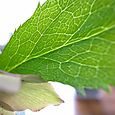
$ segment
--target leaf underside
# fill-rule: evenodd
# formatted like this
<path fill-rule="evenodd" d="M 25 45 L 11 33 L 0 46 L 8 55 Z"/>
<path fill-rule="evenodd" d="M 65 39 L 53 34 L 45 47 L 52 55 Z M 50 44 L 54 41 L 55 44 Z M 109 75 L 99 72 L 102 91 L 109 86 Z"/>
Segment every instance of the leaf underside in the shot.
<path fill-rule="evenodd" d="M 114 52 L 115 46 L 115 0 L 49 0 L 42 6 L 38 5 L 36 10 L 32 17 L 16 30 L 11 38 L 11 39 L 0 56 L 0 69 L 3 70 L 15 73 L 26 74 L 37 74 L 41 76 L 46 80 L 58 81 L 69 84 L 80 89 L 85 87 L 92 88 L 102 88 L 106 89 L 110 85 L 115 85 L 115 50 Z"/>
<path fill-rule="evenodd" d="M 22 86 L 21 90 L 17 93 L 16 94 L 12 94 L 0 93 L 0 106 L 5 109 L 9 111 L 22 111 L 26 109 L 29 109 L 33 111 L 37 111 L 49 105 L 58 105 L 63 102 L 54 91 L 51 85 L 47 83 L 23 83 Z"/>
<path fill-rule="evenodd" d="M 4 109 L 1 107 L 0 108 L 0 115 L 15 115 L 15 113 L 13 112 L 8 111 Z"/>

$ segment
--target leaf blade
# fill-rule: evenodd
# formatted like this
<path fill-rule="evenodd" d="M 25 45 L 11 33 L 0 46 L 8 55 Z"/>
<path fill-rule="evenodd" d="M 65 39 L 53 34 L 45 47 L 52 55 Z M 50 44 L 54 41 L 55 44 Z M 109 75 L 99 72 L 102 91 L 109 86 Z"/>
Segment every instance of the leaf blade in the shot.
<path fill-rule="evenodd" d="M 5 49 L 1 57 L 0 68 L 9 71 L 16 73 L 25 73 L 38 74 L 47 80 L 61 81 L 61 82 L 70 84 L 76 87 L 94 87 L 92 88 L 104 87 L 109 84 L 113 84 L 114 76 L 115 75 L 114 70 L 115 64 L 113 59 L 115 54 L 112 48 L 115 48 L 114 38 L 115 34 L 115 9 L 114 11 L 115 6 L 115 2 L 112 0 L 95 0 L 83 1 L 81 2 L 77 0 L 71 1 L 72 0 L 67 0 L 63 3 L 61 0 L 57 1 L 57 0 L 52 1 L 48 0 L 47 3 L 42 6 L 38 6 L 38 7 L 33 16 L 22 26 L 15 32 L 11 39 L 11 40 Z M 33 64 L 36 62 L 38 66 Z M 98 73 L 100 75 L 94 75 Z M 111 58 L 112 60 L 108 63 Z M 19 36 L 21 32 L 21 37 Z M 4 60 L 4 63 L 1 62 Z M 19 37 L 17 40 L 17 36 Z M 108 82 L 107 80 L 110 78 Z M 107 52 L 107 54 L 104 53 Z"/>

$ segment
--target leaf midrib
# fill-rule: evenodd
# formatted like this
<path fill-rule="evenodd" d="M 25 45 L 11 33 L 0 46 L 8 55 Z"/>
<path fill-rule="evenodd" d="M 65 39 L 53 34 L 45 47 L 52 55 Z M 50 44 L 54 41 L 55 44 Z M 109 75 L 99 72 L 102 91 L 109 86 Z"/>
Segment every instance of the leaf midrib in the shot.
<path fill-rule="evenodd" d="M 43 32 L 39 39 L 37 40 L 37 44 L 41 38 L 45 31 L 45 33 L 52 23 L 64 12 L 65 10 L 72 6 L 71 6 L 73 3 L 76 3 L 77 1 L 73 2 L 69 6 L 62 10 L 49 25 Z M 26 58 L 22 62 L 14 66 L 14 67 L 11 68 L 11 69 L 7 70 L 8 63 L 7 66 L 5 67 L 6 69 L 4 70 L 11 71 L 12 69 L 17 67 L 17 65 L 21 65 L 23 63 L 27 61 L 28 61 L 28 57 L 30 56 L 31 52 L 33 51 L 36 45 L 35 46 L 33 46 L 32 50 L 30 51 L 30 53 L 28 54 L 28 56 L 26 56 Z M 39 14 L 39 18 L 41 14 Z M 15 66 L 16 66 L 16 67 Z"/>
<path fill-rule="evenodd" d="M 79 40 L 66 44 L 67 45 L 63 45 L 54 49 L 49 51 L 37 56 L 32 57 L 26 60 L 24 60 L 20 63 L 12 67 L 12 68 L 6 71 L 11 71 L 18 67 L 19 66 L 25 63 L 30 60 L 37 58 L 38 58 L 45 55 L 60 49 L 64 47 L 66 47 L 73 44 L 86 40 L 96 36 L 105 32 L 115 27 L 115 25 L 113 25 L 109 27 L 104 29 L 103 30 L 96 33 L 87 37 L 83 38 L 80 40 Z"/>
<path fill-rule="evenodd" d="M 42 35 L 43 35 L 54 21 L 66 10 L 70 7 L 71 7 L 72 4 L 78 2 L 76 1 L 74 2 L 72 2 L 68 7 L 64 7 L 66 8 L 62 10 L 56 17 L 49 25 L 43 32 Z M 32 48 L 32 49 L 27 57 L 20 63 L 16 65 L 7 71 L 11 71 L 12 69 L 17 67 L 17 65 L 20 65 L 25 62 L 31 59 L 30 57 L 28 60 L 29 55 L 30 56 L 36 45 Z M 84 23 L 80 25 L 80 28 L 79 27 L 77 31 L 79 31 L 79 29 L 83 26 L 87 19 L 89 18 L 90 14 L 89 14 L 83 22 Z M 75 30 L 75 33 L 61 46 L 63 47 L 64 44 L 65 46 L 68 41 L 69 43 L 69 41 L 74 34 L 77 32 Z M 94 0 L 92 4 L 91 5 L 89 12 L 91 12 L 93 6 L 96 0 Z M 58 47 L 53 50 L 54 51 L 58 49 L 61 48 L 61 47 Z M 42 36 L 40 36 L 41 37 L 37 40 L 37 44 L 38 43 Z M 52 52 L 52 50 L 48 51 L 51 52 Z M 37 56 L 40 57 L 40 55 Z M 46 54 L 48 53 L 47 51 Z M 31 57 L 34 58 L 36 57 Z M 42 55 L 42 54 L 41 53 L 41 55 Z M 43 55 L 44 55 L 44 54 L 43 53 Z"/>

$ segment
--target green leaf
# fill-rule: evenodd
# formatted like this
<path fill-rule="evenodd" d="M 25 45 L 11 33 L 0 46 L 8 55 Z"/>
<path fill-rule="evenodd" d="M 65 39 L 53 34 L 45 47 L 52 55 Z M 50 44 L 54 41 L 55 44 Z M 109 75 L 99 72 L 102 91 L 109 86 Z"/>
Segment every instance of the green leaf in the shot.
<path fill-rule="evenodd" d="M 51 85 L 47 83 L 27 83 L 23 82 L 21 90 L 17 93 L 15 94 L 11 94 L 1 93 L 0 91 L 0 105 L 5 109 L 9 111 L 22 111 L 26 109 L 29 109 L 33 111 L 37 111 L 49 105 L 58 105 L 63 102 L 54 91 Z"/>
<path fill-rule="evenodd" d="M 115 0 L 49 0 L 42 6 L 38 5 L 38 7 L 32 17 L 26 22 L 21 26 L 16 31 L 11 38 L 11 39 L 0 56 L 0 69 L 16 73 L 27 74 L 37 74 L 43 77 L 44 79 L 49 80 L 58 81 L 69 84 L 83 90 L 84 87 L 95 88 L 102 88 L 107 89 L 108 85 L 115 85 L 115 50 L 114 52 L 115 46 Z"/>

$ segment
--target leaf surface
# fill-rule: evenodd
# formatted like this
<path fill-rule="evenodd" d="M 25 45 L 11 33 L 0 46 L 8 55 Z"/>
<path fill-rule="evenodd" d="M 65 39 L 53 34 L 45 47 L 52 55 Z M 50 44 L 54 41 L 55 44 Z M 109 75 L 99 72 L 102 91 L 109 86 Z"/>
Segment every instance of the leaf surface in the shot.
<path fill-rule="evenodd" d="M 47 80 L 58 81 L 69 84 L 73 86 L 81 89 L 85 87 L 94 88 L 107 88 L 109 84 L 111 85 L 115 85 L 115 50 L 114 52 L 115 46 L 115 0 L 49 0 L 42 6 L 38 5 L 38 7 L 32 17 L 28 20 L 21 26 L 16 31 L 11 38 L 11 39 L 0 56 L 0 69 L 16 73 L 27 74 L 38 74 Z"/>

